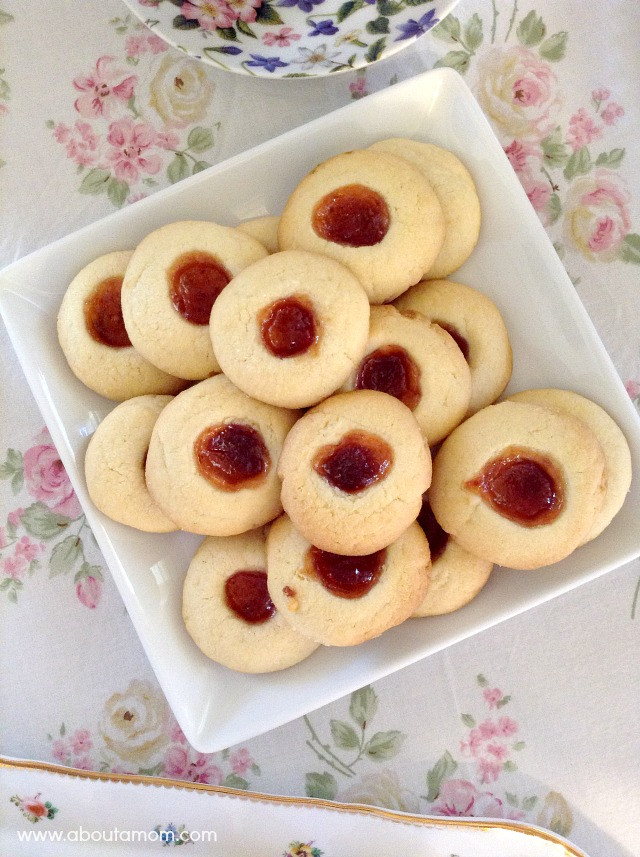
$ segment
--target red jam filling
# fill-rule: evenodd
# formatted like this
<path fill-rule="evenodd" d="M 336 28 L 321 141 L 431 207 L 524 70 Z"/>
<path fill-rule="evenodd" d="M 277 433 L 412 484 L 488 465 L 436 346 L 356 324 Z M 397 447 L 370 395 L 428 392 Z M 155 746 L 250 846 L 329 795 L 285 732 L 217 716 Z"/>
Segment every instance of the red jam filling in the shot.
<path fill-rule="evenodd" d="M 434 319 L 434 322 L 446 331 L 454 340 L 468 363 L 469 358 L 470 348 L 468 340 L 452 325 L 446 322 Z"/>
<path fill-rule="evenodd" d="M 212 256 L 203 252 L 190 252 L 178 258 L 169 273 L 170 299 L 177 312 L 186 320 L 193 324 L 202 326 L 209 324 L 212 306 L 220 293 L 232 278 L 229 272 Z"/>
<path fill-rule="evenodd" d="M 427 538 L 429 545 L 432 564 L 443 554 L 448 542 L 449 536 L 442 528 L 436 519 L 425 493 L 423 497 L 422 507 L 417 520 L 424 533 Z"/>
<path fill-rule="evenodd" d="M 345 246 L 358 247 L 375 245 L 381 242 L 387 233 L 390 223 L 390 213 L 386 202 L 380 194 L 365 186 L 358 184 L 351 184 L 336 189 L 325 196 L 315 205 L 312 215 L 312 226 L 317 235 L 325 240 Z"/>
<path fill-rule="evenodd" d="M 413 411 L 421 399 L 420 369 L 404 348 L 396 345 L 388 345 L 377 349 L 371 353 L 361 362 L 356 376 L 355 389 L 366 389 L 375 390 L 387 393 L 400 400 Z"/>
<path fill-rule="evenodd" d="M 115 276 L 106 279 L 100 283 L 84 302 L 84 314 L 86 326 L 89 333 L 94 340 L 104 345 L 114 348 L 130 347 L 131 343 L 124 324 L 121 303 L 121 290 L 123 278 Z"/>
<path fill-rule="evenodd" d="M 261 434 L 249 425 L 232 423 L 207 427 L 198 437 L 193 445 L 198 469 L 202 476 L 222 490 L 233 491 L 254 486 L 265 478 L 270 468 L 270 456 Z"/>
<path fill-rule="evenodd" d="M 564 502 L 563 481 L 557 468 L 547 457 L 530 450 L 510 447 L 485 465 L 477 476 L 465 483 L 465 487 L 478 494 L 499 514 L 523 526 L 532 527 L 550 523 L 558 517 Z"/>
<path fill-rule="evenodd" d="M 393 460 L 392 448 L 381 438 L 362 431 L 354 431 L 346 434 L 337 444 L 324 446 L 318 450 L 313 462 L 313 469 L 331 485 L 346 493 L 353 494 L 358 493 L 385 478 Z"/>
<path fill-rule="evenodd" d="M 241 619 L 250 624 L 257 624 L 264 623 L 276 612 L 267 587 L 267 575 L 265 571 L 257 570 L 242 570 L 234 573 L 225 581 L 225 600 L 228 607 Z"/>
<path fill-rule="evenodd" d="M 316 316 L 309 300 L 301 296 L 291 296 L 275 302 L 260 312 L 258 316 L 262 340 L 266 348 L 270 353 L 279 358 L 286 358 L 296 356 L 306 352 L 318 339 Z"/>
<path fill-rule="evenodd" d="M 309 551 L 309 557 L 312 570 L 325 588 L 339 597 L 351 599 L 359 598 L 367 594 L 379 580 L 386 558 L 386 548 L 370 555 L 356 556 L 344 556 L 321 550 L 313 545 Z"/>

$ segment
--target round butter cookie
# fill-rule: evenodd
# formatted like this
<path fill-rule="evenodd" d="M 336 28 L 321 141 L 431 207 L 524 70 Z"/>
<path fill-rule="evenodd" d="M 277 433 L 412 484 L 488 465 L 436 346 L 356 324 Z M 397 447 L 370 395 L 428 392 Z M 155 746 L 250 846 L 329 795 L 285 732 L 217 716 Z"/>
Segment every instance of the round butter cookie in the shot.
<path fill-rule="evenodd" d="M 493 568 L 493 563 L 473 555 L 456 543 L 437 523 L 425 494 L 418 523 L 428 539 L 431 555 L 431 575 L 429 588 L 423 601 L 413 613 L 413 617 L 422 617 L 448 614 L 461 608 L 474 599 L 488 580 Z"/>
<path fill-rule="evenodd" d="M 362 390 L 334 395 L 309 411 L 297 422 L 286 439 L 278 467 L 282 482 L 282 505 L 297 529 L 315 546 L 324 550 L 347 555 L 369 554 L 389 545 L 415 520 L 420 510 L 422 494 L 429 485 L 431 476 L 431 457 L 418 424 L 410 410 L 396 398 L 377 391 Z"/>
<path fill-rule="evenodd" d="M 90 439 L 85 458 L 85 474 L 88 492 L 95 506 L 111 519 L 143 531 L 161 533 L 175 531 L 178 527 L 162 511 L 154 501 L 148 491 L 145 478 L 145 465 L 151 434 L 160 413 L 173 398 L 172 396 L 146 395 L 130 399 L 118 405 L 103 419 Z"/>
<path fill-rule="evenodd" d="M 278 227 L 278 242 L 281 249 L 303 249 L 331 256 L 349 267 L 362 283 L 372 303 L 382 303 L 396 297 L 420 280 L 425 271 L 430 268 L 444 240 L 444 216 L 436 195 L 423 173 L 405 160 L 389 154 L 364 149 L 340 154 L 320 164 L 299 183 L 287 201 Z"/>
<path fill-rule="evenodd" d="M 529 403 L 505 401 L 481 410 L 457 427 L 442 444 L 435 458 L 429 500 L 438 523 L 465 549 L 491 562 L 517 569 L 534 569 L 560 561 L 581 544 L 592 527 L 603 501 L 606 489 L 605 459 L 602 449 L 593 432 L 580 419 Z"/>
<path fill-rule="evenodd" d="M 602 506 L 598 513 L 591 529 L 584 538 L 584 542 L 590 541 L 601 533 L 608 525 L 621 508 L 630 487 L 632 475 L 631 454 L 626 438 L 617 424 L 604 409 L 589 399 L 572 391 L 553 388 L 543 388 L 523 391 L 510 396 L 508 400 L 535 404 L 570 414 L 584 421 L 596 436 L 602 448 L 605 458 L 606 492 Z"/>
<path fill-rule="evenodd" d="M 234 670 L 247 673 L 265 673 L 286 668 L 307 658 L 319 645 L 290 627 L 275 607 L 267 587 L 267 562 L 264 531 L 259 530 L 225 538 L 210 537 L 205 539 L 190 563 L 183 587 L 182 613 L 187 631 L 200 650 L 212 660 Z"/>
<path fill-rule="evenodd" d="M 260 242 L 267 250 L 270 254 L 279 251 L 277 235 L 280 217 L 268 215 L 239 223 L 236 228 Z"/>
<path fill-rule="evenodd" d="M 373 306 L 371 310 L 369 336 L 362 360 L 355 366 L 346 383 L 345 389 L 373 389 L 395 396 L 412 410 L 428 444 L 432 446 L 444 438 L 464 417 L 467 410 L 471 391 L 471 379 L 469 367 L 457 344 L 449 334 L 419 313 L 398 311 L 394 306 Z"/>
<path fill-rule="evenodd" d="M 448 280 L 430 280 L 421 282 L 409 290 L 394 303 L 401 310 L 418 311 L 451 334 L 468 362 L 471 374 L 471 395 L 467 416 L 496 401 L 508 384 L 512 371 L 512 351 L 506 326 L 498 308 L 489 298 L 477 290 L 461 283 Z"/>
<path fill-rule="evenodd" d="M 319 254 L 292 250 L 273 254 L 252 264 L 235 277 L 218 298 L 211 312 L 211 337 L 219 365 L 230 380 L 246 393 L 262 401 L 288 408 L 308 407 L 322 400 L 339 388 L 364 351 L 369 327 L 369 303 L 366 293 L 354 275 L 340 263 Z"/>
<path fill-rule="evenodd" d="M 282 510 L 277 466 L 284 439 L 297 417 L 296 413 L 252 400 L 237 388 L 222 374 L 203 381 L 180 394 L 163 410 L 153 430 L 146 462 L 146 477 L 149 490 L 158 505 L 181 529 L 198 534 L 222 536 L 235 535 L 263 525 L 277 516 Z"/>
<path fill-rule="evenodd" d="M 413 523 L 390 545 L 372 554 L 363 556 L 343 556 L 321 550 L 311 544 L 295 529 L 288 516 L 281 516 L 270 528 L 267 540 L 268 588 L 276 608 L 295 631 L 327 646 L 349 646 L 358 644 L 377 636 L 407 619 L 424 597 L 429 585 L 429 545 L 418 524 Z"/>
<path fill-rule="evenodd" d="M 433 188 L 442 208 L 445 221 L 445 235 L 443 244 L 434 262 L 423 274 L 433 279 L 447 276 L 459 268 L 471 254 L 478 241 L 481 223 L 481 212 L 480 203 L 473 178 L 463 163 L 451 152 L 435 145 L 405 138 L 391 138 L 374 143 L 370 148 L 375 151 L 386 152 L 404 158 L 422 171 Z"/>
<path fill-rule="evenodd" d="M 131 251 L 116 251 L 99 257 L 83 268 L 74 278 L 65 292 L 57 318 L 57 333 L 61 348 L 74 375 L 90 389 L 111 400 L 118 401 L 145 394 L 175 394 L 186 387 L 184 380 L 172 376 L 152 365 L 132 346 L 123 321 L 120 295 L 123 278 L 131 255 Z"/>
<path fill-rule="evenodd" d="M 132 343 L 148 360 L 165 371 L 185 379 L 201 380 L 220 370 L 210 340 L 209 323 L 211 308 L 218 295 L 232 278 L 249 264 L 267 255 L 267 250 L 259 242 L 237 229 L 203 221 L 180 221 L 163 226 L 146 236 L 136 248 L 127 268 L 122 287 L 122 307 L 125 326 Z"/>

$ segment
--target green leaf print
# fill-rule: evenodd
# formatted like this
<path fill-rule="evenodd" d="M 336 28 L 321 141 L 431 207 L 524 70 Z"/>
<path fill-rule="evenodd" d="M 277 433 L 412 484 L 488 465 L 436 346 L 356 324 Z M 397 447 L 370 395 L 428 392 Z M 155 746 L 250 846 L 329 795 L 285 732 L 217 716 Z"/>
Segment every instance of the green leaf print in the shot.
<path fill-rule="evenodd" d="M 53 548 L 50 559 L 49 564 L 50 571 L 48 576 L 53 577 L 67 573 L 71 570 L 78 560 L 82 555 L 82 543 L 80 538 L 76 535 L 72 535 L 67 537 Z"/>
<path fill-rule="evenodd" d="M 568 32 L 563 31 L 554 34 L 547 39 L 540 45 L 539 52 L 541 57 L 552 62 L 559 61 L 565 57 L 568 37 Z"/>
<path fill-rule="evenodd" d="M 430 30 L 431 35 L 443 41 L 451 43 L 459 43 L 461 34 L 461 27 L 459 19 L 452 15 L 447 15 L 442 21 Z"/>
<path fill-rule="evenodd" d="M 97 580 L 103 581 L 102 569 L 99 566 L 91 565 L 84 560 L 74 578 L 74 584 L 88 577 L 92 577 Z"/>
<path fill-rule="evenodd" d="M 462 714 L 461 717 L 462 721 L 466 727 L 471 728 L 475 727 L 476 722 L 472 715 L 466 714 Z"/>
<path fill-rule="evenodd" d="M 541 146 L 545 165 L 549 167 L 561 167 L 565 165 L 569 157 L 566 145 L 562 141 L 562 135 L 561 128 L 558 126 L 552 133 L 541 141 Z"/>
<path fill-rule="evenodd" d="M 390 759 L 397 755 L 406 736 L 402 733 L 396 730 L 375 733 L 365 747 L 365 752 L 368 758 L 377 761 L 382 761 Z"/>
<path fill-rule="evenodd" d="M 375 716 L 378 706 L 378 701 L 376 693 L 371 686 L 366 686 L 352 693 L 350 702 L 349 713 L 355 722 L 363 729 Z"/>
<path fill-rule="evenodd" d="M 107 184 L 111 176 L 110 171 L 97 168 L 93 168 L 85 175 L 79 189 L 80 193 L 95 195 L 105 192 L 107 189 Z"/>
<path fill-rule="evenodd" d="M 640 235 L 634 233 L 630 233 L 625 238 L 620 250 L 620 259 L 626 263 L 640 264 Z"/>
<path fill-rule="evenodd" d="M 403 4 L 393 0 L 377 0 L 377 7 L 380 14 L 386 16 L 397 14 L 403 10 Z"/>
<path fill-rule="evenodd" d="M 349 16 L 360 9 L 365 5 L 365 0 L 349 0 L 339 7 L 336 18 L 339 24 Z"/>
<path fill-rule="evenodd" d="M 450 753 L 446 751 L 427 774 L 427 784 L 428 792 L 426 798 L 429 801 L 434 801 L 439 795 L 442 783 L 454 773 L 458 766 Z"/>
<path fill-rule="evenodd" d="M 477 13 L 475 13 L 464 28 L 464 45 L 472 52 L 476 50 L 481 44 L 483 40 L 483 22 Z"/>
<path fill-rule="evenodd" d="M 171 183 L 176 183 L 187 177 L 190 173 L 189 163 L 186 157 L 183 154 L 177 153 L 167 168 L 167 175 Z"/>
<path fill-rule="evenodd" d="M 542 20 L 533 9 L 527 15 L 521 22 L 516 29 L 516 34 L 519 40 L 523 45 L 531 47 L 539 44 L 543 39 L 546 33 L 546 28 Z"/>
<path fill-rule="evenodd" d="M 331 734 L 334 741 L 337 746 L 342 749 L 358 748 L 360 745 L 360 739 L 354 728 L 349 724 L 343 721 L 335 720 L 330 720 L 330 726 Z"/>
<path fill-rule="evenodd" d="M 8 449 L 6 461 L 0 467 L 0 478 L 10 480 L 13 494 L 16 495 L 21 491 L 24 483 L 23 462 L 22 455 L 19 451 L 12 449 Z"/>
<path fill-rule="evenodd" d="M 256 39 L 258 38 L 251 28 L 247 23 L 238 18 L 236 21 L 235 25 L 240 32 L 247 36 Z"/>
<path fill-rule="evenodd" d="M 196 175 L 195 174 L 204 170 L 210 167 L 212 165 L 206 161 L 196 161 L 193 165 L 192 170 L 192 174 Z"/>
<path fill-rule="evenodd" d="M 568 161 L 563 173 L 565 178 L 569 181 L 577 176 L 586 174 L 591 170 L 592 166 L 591 156 L 587 147 L 583 146 L 572 154 Z"/>
<path fill-rule="evenodd" d="M 27 508 L 21 515 L 21 521 L 27 532 L 34 537 L 47 540 L 59 535 L 71 522 L 72 519 L 62 515 L 59 515 L 50 510 L 44 503 L 38 501 Z"/>
<path fill-rule="evenodd" d="M 312 797 L 331 800 L 336 798 L 338 788 L 337 781 L 333 775 L 327 772 L 324 773 L 310 772 L 305 775 L 305 792 L 307 796 Z"/>
<path fill-rule="evenodd" d="M 113 205 L 119 208 L 125 203 L 129 191 L 129 187 L 127 183 L 112 177 L 109 181 L 107 187 L 107 193 L 109 198 Z"/>
<path fill-rule="evenodd" d="M 465 74 L 469 67 L 471 56 L 468 52 L 461 50 L 459 51 L 451 51 L 446 54 L 434 64 L 434 68 L 441 67 L 450 67 L 457 71 L 461 74 Z"/>
<path fill-rule="evenodd" d="M 214 144 L 214 138 L 213 133 L 210 129 L 203 127 L 194 127 L 189 133 L 187 140 L 188 148 L 194 153 L 199 154 L 211 148 Z"/>
<path fill-rule="evenodd" d="M 367 23 L 366 27 L 366 31 L 373 34 L 378 34 L 383 33 L 387 34 L 390 32 L 389 27 L 389 20 L 387 17 L 381 16 L 376 19 Z"/>
<path fill-rule="evenodd" d="M 249 784 L 247 780 L 241 777 L 234 773 L 229 773 L 226 777 L 222 784 L 225 787 L 245 790 L 249 788 Z"/>
<path fill-rule="evenodd" d="M 5 25 L 13 21 L 14 19 L 13 15 L 4 11 L 5 10 L 0 10 L 0 26 Z"/>
<path fill-rule="evenodd" d="M 619 167 L 625 154 L 625 149 L 616 148 L 607 153 L 601 153 L 597 158 L 595 164 L 597 166 L 603 166 L 615 169 Z"/>
<path fill-rule="evenodd" d="M 267 3 L 263 3 L 256 11 L 256 17 L 255 19 L 256 23 L 267 24 L 282 24 L 283 20 L 275 8 L 271 5 Z"/>
<path fill-rule="evenodd" d="M 369 62 L 373 62 L 379 59 L 385 47 L 386 40 L 384 37 L 373 42 L 365 54 L 365 59 Z"/>

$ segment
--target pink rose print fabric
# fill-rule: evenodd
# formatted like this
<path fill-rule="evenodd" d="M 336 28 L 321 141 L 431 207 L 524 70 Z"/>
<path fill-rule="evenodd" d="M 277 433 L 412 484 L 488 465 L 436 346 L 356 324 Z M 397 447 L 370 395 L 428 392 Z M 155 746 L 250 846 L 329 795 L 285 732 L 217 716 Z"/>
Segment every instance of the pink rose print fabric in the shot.
<path fill-rule="evenodd" d="M 0 593 L 15 604 L 22 593 L 32 585 L 40 573 L 47 572 L 49 580 L 66 577 L 71 578 L 78 605 L 91 610 L 96 609 L 100 603 L 103 584 L 103 573 L 101 567 L 88 561 L 85 539 L 90 533 L 85 517 L 57 451 L 53 445 L 47 429 L 43 429 L 32 444 L 24 452 L 14 449 L 7 450 L 6 458 L 0 466 L 0 478 L 8 481 L 13 496 L 20 502 L 9 511 L 4 525 L 0 527 Z"/>
<path fill-rule="evenodd" d="M 170 52 L 167 43 L 144 26 L 128 17 L 111 19 L 115 32 L 122 37 L 119 55 L 105 54 L 98 57 L 93 67 L 72 77 L 69 94 L 75 93 L 66 116 L 46 123 L 56 141 L 64 147 L 67 158 L 74 163 L 81 177 L 78 188 L 81 194 L 106 196 L 114 207 L 144 199 L 149 190 L 163 184 L 172 184 L 211 165 L 202 156 L 213 149 L 219 124 L 212 119 L 215 85 L 198 62 L 176 52 Z M 231 3 L 183 3 L 183 14 L 202 21 L 202 26 L 228 26 L 225 21 L 254 20 L 259 3 L 247 0 L 235 0 Z"/>

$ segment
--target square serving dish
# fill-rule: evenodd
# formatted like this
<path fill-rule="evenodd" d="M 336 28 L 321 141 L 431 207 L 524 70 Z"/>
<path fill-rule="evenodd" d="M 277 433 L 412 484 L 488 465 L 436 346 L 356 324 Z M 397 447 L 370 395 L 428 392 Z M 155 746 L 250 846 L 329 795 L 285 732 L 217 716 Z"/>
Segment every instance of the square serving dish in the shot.
<path fill-rule="evenodd" d="M 233 158 L 45 247 L 0 272 L 0 309 L 28 381 L 164 693 L 189 742 L 200 752 L 213 752 L 279 726 L 428 655 L 588 581 L 640 555 L 640 486 L 636 477 L 621 512 L 602 535 L 561 562 L 541 571 L 519 572 L 497 568 L 482 593 L 464 609 L 447 616 L 409 621 L 376 639 L 354 648 L 320 648 L 307 660 L 282 672 L 249 676 L 231 671 L 208 660 L 188 637 L 181 618 L 181 589 L 186 569 L 201 539 L 189 534 L 148 535 L 108 520 L 91 505 L 86 489 L 82 464 L 89 437 L 114 404 L 87 390 L 70 372 L 57 341 L 55 318 L 65 289 L 78 270 L 103 252 L 131 248 L 152 229 L 180 219 L 208 219 L 231 225 L 253 217 L 279 213 L 294 186 L 313 166 L 329 156 L 394 135 L 435 143 L 456 153 L 472 172 L 481 201 L 483 220 L 479 244 L 465 265 L 452 277 L 484 291 L 501 309 L 513 344 L 514 370 L 507 394 L 533 386 L 568 387 L 598 402 L 617 421 L 630 443 L 634 472 L 640 474 L 640 421 L 614 367 L 549 240 L 479 106 L 457 72 L 440 68 L 379 92 Z"/>

